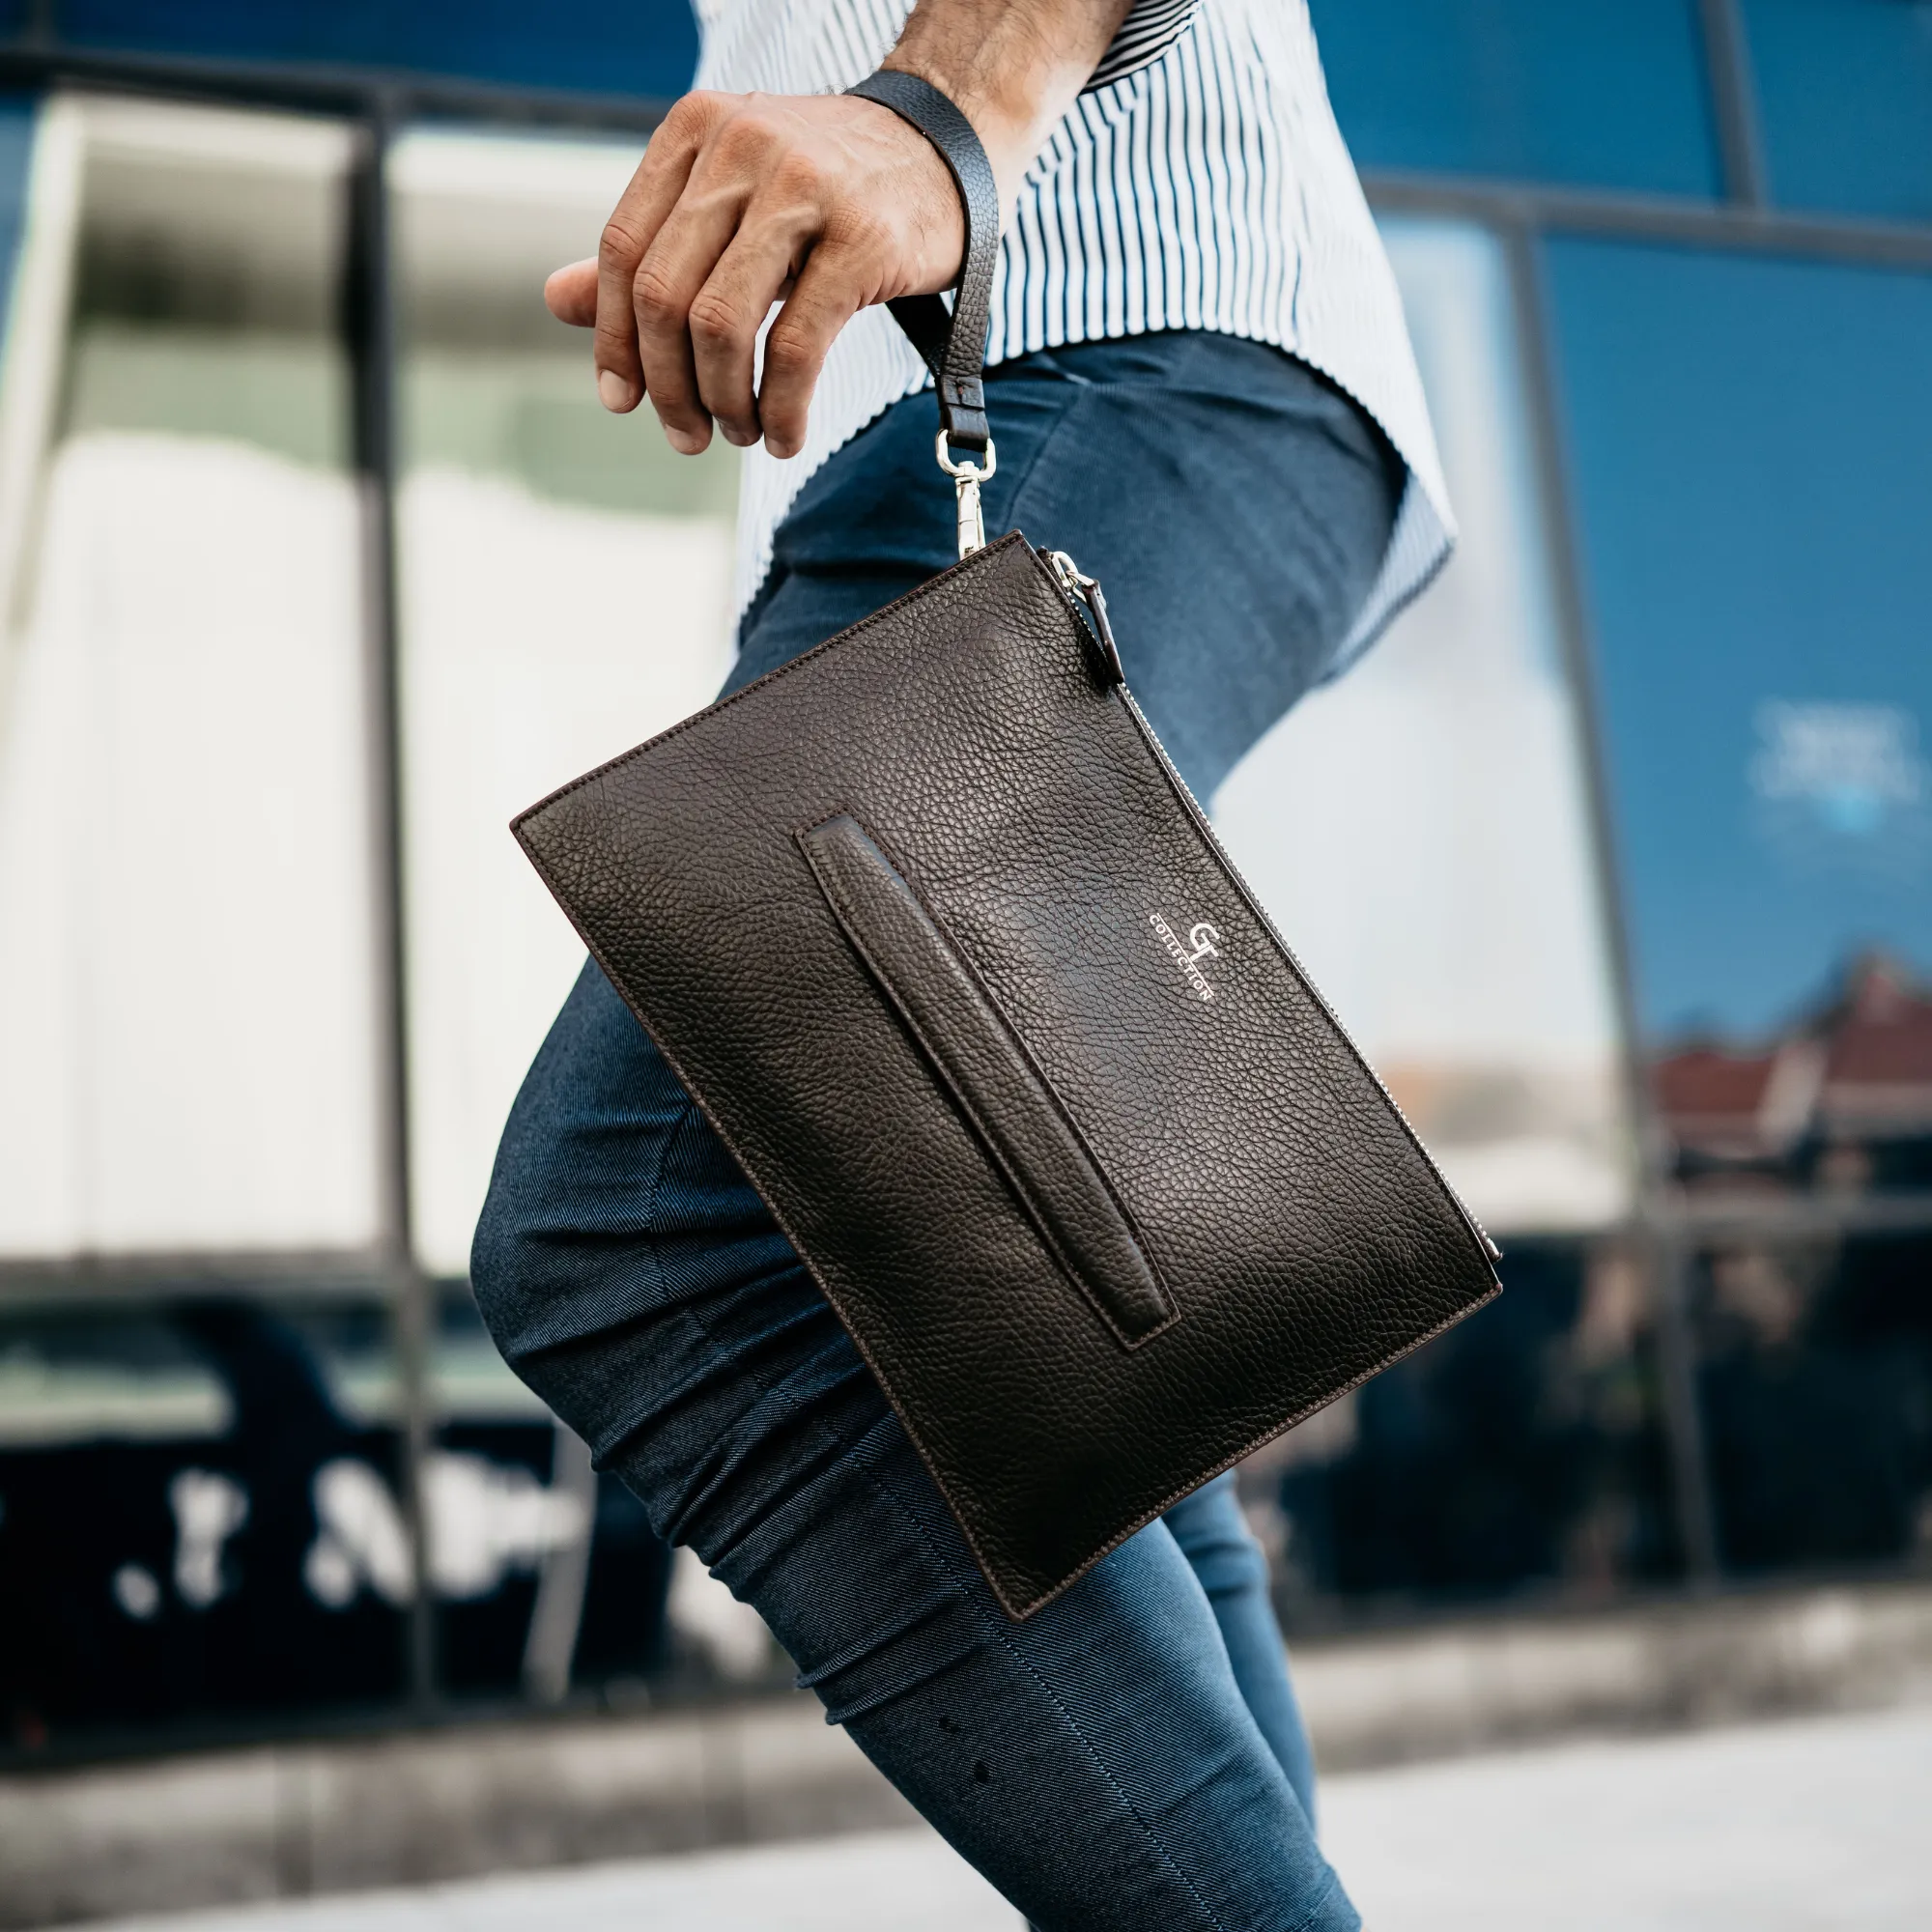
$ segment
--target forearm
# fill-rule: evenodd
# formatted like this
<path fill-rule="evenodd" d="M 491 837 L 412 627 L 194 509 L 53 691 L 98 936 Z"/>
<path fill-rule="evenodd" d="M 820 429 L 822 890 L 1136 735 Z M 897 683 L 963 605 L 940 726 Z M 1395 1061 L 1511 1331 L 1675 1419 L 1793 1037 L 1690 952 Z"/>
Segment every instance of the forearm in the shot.
<path fill-rule="evenodd" d="M 922 77 L 952 99 L 973 125 L 988 154 L 999 183 L 1003 208 L 1010 208 L 1027 168 L 1100 63 L 1133 0 L 920 0 L 901 37 L 882 65 Z"/>

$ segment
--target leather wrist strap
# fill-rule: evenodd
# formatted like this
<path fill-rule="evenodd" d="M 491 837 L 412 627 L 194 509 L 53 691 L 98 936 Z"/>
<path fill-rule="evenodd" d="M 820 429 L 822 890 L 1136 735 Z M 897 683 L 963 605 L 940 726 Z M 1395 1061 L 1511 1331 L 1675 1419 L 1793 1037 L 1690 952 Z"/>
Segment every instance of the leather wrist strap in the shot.
<path fill-rule="evenodd" d="M 994 174 L 981 143 L 964 114 L 941 91 L 913 74 L 882 69 L 847 91 L 894 111 L 926 137 L 945 160 L 959 191 L 965 219 L 966 249 L 952 309 L 935 294 L 900 298 L 888 302 L 889 309 L 932 372 L 938 395 L 942 428 L 950 443 L 973 452 L 984 452 L 990 440 L 981 384 L 993 272 L 999 244 L 999 199 Z"/>

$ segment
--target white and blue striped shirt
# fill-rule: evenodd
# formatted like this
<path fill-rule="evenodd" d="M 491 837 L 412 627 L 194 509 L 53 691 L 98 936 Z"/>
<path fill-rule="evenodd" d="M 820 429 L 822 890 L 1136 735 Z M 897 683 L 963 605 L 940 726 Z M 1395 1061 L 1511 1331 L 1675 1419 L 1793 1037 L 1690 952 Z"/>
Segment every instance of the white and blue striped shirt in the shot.
<path fill-rule="evenodd" d="M 992 300 L 988 363 L 1044 348 L 1166 329 L 1208 329 L 1278 345 L 1325 374 L 1376 416 L 1410 472 L 1383 570 L 1342 653 L 1342 662 L 1367 645 L 1445 557 L 1454 532 L 1440 468 L 1393 276 L 1331 109 L 1304 0 L 1137 0 L 1092 82 L 1033 163 L 1004 234 Z M 704 39 L 696 84 L 728 92 L 840 92 L 874 70 L 901 33 L 913 0 L 696 0 Z M 773 531 L 812 471 L 879 412 L 930 379 L 883 307 L 860 314 L 836 342 L 819 384 L 804 451 L 781 464 L 758 447 L 747 452 L 741 497 L 738 590 L 742 609 L 769 569 Z"/>

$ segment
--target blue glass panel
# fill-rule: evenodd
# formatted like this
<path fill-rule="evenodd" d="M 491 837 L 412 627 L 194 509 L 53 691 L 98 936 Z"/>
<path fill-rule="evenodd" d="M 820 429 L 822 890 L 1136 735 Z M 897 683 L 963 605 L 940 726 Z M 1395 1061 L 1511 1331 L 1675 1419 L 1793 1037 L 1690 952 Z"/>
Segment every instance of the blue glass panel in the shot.
<path fill-rule="evenodd" d="M 1712 1031 L 1734 1041 L 1816 1008 L 1856 954 L 1886 948 L 1922 980 L 1932 966 L 1932 275 L 1563 239 L 1546 252 L 1588 598 L 1598 644 L 1617 831 L 1625 860 L 1642 1017 L 1657 1037 Z M 1687 1070 L 1708 1092 L 1753 1077 L 1745 1060 Z"/>
<path fill-rule="evenodd" d="M 32 96 L 0 93 L 0 328 L 4 327 L 12 291 L 12 280 L 23 228 L 31 164 L 36 101 Z"/>
<path fill-rule="evenodd" d="M 1696 196 L 1719 192 L 1719 163 L 1694 0 L 1319 0 L 1312 7 L 1332 96 L 1345 133 L 1361 165 L 1462 173 Z"/>
<path fill-rule="evenodd" d="M 581 90 L 612 95 L 676 96 L 689 86 L 696 57 L 696 26 L 687 0 L 422 0 L 406 7 L 372 0 L 61 0 L 58 30 L 66 42 L 86 45 L 241 59 L 300 60 L 407 69 L 526 87 Z"/>
<path fill-rule="evenodd" d="M 1772 197 L 1787 207 L 1851 212 L 1887 218 L 1932 219 L 1932 5 L 1925 0 L 1744 0 L 1749 46 L 1757 86 Z"/>

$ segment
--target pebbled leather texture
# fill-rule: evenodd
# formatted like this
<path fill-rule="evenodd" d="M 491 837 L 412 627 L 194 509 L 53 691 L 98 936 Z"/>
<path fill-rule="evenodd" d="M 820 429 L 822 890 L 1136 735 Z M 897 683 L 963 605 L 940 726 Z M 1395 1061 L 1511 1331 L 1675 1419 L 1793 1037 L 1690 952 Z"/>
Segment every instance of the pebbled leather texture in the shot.
<path fill-rule="evenodd" d="M 984 451 L 990 440 L 981 381 L 992 287 L 1000 241 L 1000 213 L 996 178 L 979 137 L 964 114 L 945 94 L 915 74 L 881 69 L 847 90 L 899 115 L 927 138 L 946 161 L 961 198 L 967 242 L 952 308 L 937 294 L 895 298 L 886 305 L 934 375 L 942 426 L 950 442 L 971 451 Z"/>
<path fill-rule="evenodd" d="M 801 844 L 844 932 L 1008 1180 L 1050 1252 L 1125 1344 L 1133 1346 L 1160 1328 L 1176 1312 L 1098 1168 L 1010 1031 L 897 870 L 851 815 L 840 814 L 800 835 Z"/>
<path fill-rule="evenodd" d="M 1481 1304 L 1498 1291 L 1487 1245 L 1232 869 L 1088 629 L 1034 550 L 1014 531 L 856 627 L 558 792 L 516 820 L 516 835 L 601 964 L 744 1167 L 876 1372 L 1009 1613 L 1027 1616 L 1183 1493 Z"/>

